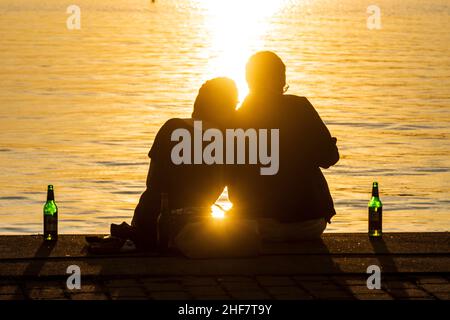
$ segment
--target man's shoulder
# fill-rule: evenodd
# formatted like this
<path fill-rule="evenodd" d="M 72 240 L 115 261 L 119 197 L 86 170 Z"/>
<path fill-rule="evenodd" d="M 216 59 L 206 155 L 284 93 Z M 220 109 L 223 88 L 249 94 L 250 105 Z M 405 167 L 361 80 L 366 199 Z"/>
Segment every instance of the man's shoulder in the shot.
<path fill-rule="evenodd" d="M 302 96 L 295 95 L 291 94 L 287 94 L 283 95 L 283 102 L 288 105 L 297 106 L 309 105 L 310 104 L 308 99 L 306 97 Z"/>
<path fill-rule="evenodd" d="M 285 112 L 299 113 L 307 113 L 311 110 L 312 106 L 308 99 L 307 98 L 303 96 L 291 95 L 283 95 L 283 97 L 282 104 Z"/>

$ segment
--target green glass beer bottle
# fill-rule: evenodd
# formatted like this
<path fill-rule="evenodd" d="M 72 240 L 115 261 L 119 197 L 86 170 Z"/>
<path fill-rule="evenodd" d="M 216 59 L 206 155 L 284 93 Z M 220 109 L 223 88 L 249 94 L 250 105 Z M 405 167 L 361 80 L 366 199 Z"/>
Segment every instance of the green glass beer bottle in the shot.
<path fill-rule="evenodd" d="M 382 203 L 379 197 L 379 191 L 377 182 L 373 182 L 372 191 L 372 196 L 369 202 L 368 207 L 368 216 L 369 214 L 368 221 L 369 221 L 368 232 L 370 237 L 382 237 Z"/>
<path fill-rule="evenodd" d="M 48 185 L 47 196 L 47 200 L 44 206 L 43 212 L 44 216 L 44 230 L 43 235 L 45 241 L 56 241 L 58 236 L 58 230 L 57 232 L 58 222 L 58 209 L 55 201 L 53 185 Z"/>

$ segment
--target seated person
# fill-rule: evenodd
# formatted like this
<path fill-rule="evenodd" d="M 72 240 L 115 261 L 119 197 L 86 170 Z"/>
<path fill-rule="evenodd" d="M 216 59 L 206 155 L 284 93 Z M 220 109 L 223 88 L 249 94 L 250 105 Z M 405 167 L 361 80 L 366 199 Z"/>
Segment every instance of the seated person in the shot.
<path fill-rule="evenodd" d="M 319 238 L 328 223 L 335 214 L 333 200 L 321 168 L 325 169 L 335 164 L 339 159 L 339 152 L 333 137 L 315 109 L 306 97 L 285 94 L 286 88 L 286 67 L 280 58 L 272 52 L 259 52 L 251 57 L 247 65 L 246 76 L 249 88 L 249 93 L 236 115 L 237 126 L 241 128 L 270 129 L 279 129 L 279 171 L 273 175 L 261 175 L 258 167 L 250 165 L 235 166 L 228 188 L 230 198 L 236 211 L 259 220 L 259 231 L 264 239 L 277 241 Z"/>
<path fill-rule="evenodd" d="M 185 119 L 176 118 L 168 120 L 157 133 L 149 154 L 151 161 L 146 184 L 147 188 L 141 196 L 132 220 L 132 227 L 122 225 L 121 231 L 115 232 L 112 227 L 111 235 L 120 237 L 123 229 L 127 229 L 128 237 L 141 249 L 154 249 L 157 244 L 157 219 L 160 212 L 161 193 L 167 193 L 169 201 L 169 210 L 190 207 L 211 207 L 215 202 L 222 192 L 226 184 L 222 164 L 193 164 L 194 150 L 193 146 L 194 128 L 194 121 L 201 120 L 203 129 L 214 128 L 222 130 L 233 125 L 233 120 L 238 99 L 238 93 L 235 83 L 227 78 L 215 78 L 204 83 L 200 89 L 194 104 L 194 109 L 191 118 Z M 188 130 L 191 134 L 191 164 L 174 164 L 171 158 L 172 148 L 180 142 L 171 140 L 172 131 L 181 128 Z"/>

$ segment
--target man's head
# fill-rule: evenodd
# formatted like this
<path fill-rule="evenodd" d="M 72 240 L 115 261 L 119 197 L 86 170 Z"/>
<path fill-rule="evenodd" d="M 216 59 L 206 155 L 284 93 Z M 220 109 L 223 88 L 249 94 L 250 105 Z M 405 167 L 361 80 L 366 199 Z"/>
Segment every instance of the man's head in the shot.
<path fill-rule="evenodd" d="M 268 51 L 260 51 L 250 57 L 246 67 L 246 77 L 250 92 L 258 94 L 282 94 L 286 83 L 286 68 L 282 60 L 275 53 Z"/>
<path fill-rule="evenodd" d="M 199 90 L 199 91 L 194 104 L 194 109 L 192 114 L 192 118 L 204 121 L 208 121 L 213 123 L 218 126 L 228 126 L 234 117 L 236 107 L 238 100 L 238 91 L 235 82 L 229 78 L 219 77 L 206 81 Z"/>

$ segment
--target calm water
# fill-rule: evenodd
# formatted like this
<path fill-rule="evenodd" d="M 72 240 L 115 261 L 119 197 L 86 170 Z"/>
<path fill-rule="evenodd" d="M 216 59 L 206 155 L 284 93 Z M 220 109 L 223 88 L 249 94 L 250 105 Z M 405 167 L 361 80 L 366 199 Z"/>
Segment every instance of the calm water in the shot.
<path fill-rule="evenodd" d="M 244 63 L 252 52 L 262 49 L 276 50 L 287 64 L 289 92 L 308 96 L 338 140 L 342 157 L 339 164 L 325 172 L 334 197 L 338 213 L 328 231 L 345 232 L 366 231 L 367 204 L 372 180 L 379 180 L 385 215 L 384 229 L 388 231 L 448 231 L 450 227 L 450 3 L 445 0 L 382 0 L 377 2 L 381 9 L 382 30 L 367 30 L 366 23 L 368 2 L 359 0 L 269 1 L 160 0 L 153 4 L 148 0 L 69 0 L 0 0 L 0 234 L 40 233 L 47 184 L 54 183 L 60 211 L 60 231 L 67 233 L 108 232 L 110 222 L 129 221 L 140 194 L 144 188 L 148 165 L 147 152 L 159 127 L 167 118 L 188 116 L 198 88 L 205 79 L 220 75 L 231 76 L 238 82 L 242 99 L 245 95 Z M 71 3 L 81 7 L 81 30 L 68 30 L 66 9 Z"/>

